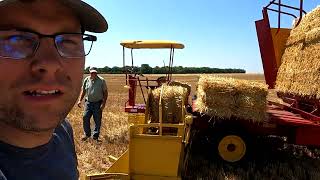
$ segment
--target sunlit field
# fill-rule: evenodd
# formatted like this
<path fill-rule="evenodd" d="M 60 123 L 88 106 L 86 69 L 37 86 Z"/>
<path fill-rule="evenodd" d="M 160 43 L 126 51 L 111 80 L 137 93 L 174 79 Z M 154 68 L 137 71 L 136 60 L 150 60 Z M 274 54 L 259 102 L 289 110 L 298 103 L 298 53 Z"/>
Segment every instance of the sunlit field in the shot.
<path fill-rule="evenodd" d="M 186 179 L 233 179 L 231 180 L 245 179 L 320 179 L 320 164 L 318 160 L 318 151 L 284 144 L 282 139 L 277 137 L 262 139 L 256 149 L 254 154 L 258 154 L 259 159 L 249 159 L 246 163 L 232 165 L 224 163 L 218 160 L 207 158 L 210 151 L 209 143 L 202 139 L 197 141 L 193 146 L 199 148 L 193 148 L 190 155 L 191 160 L 188 165 Z M 84 142 L 80 140 L 83 134 L 82 119 L 83 108 L 75 106 L 69 114 L 68 117 L 74 129 L 74 136 L 78 161 L 78 168 L 82 179 L 85 174 L 104 172 L 112 164 L 108 159 L 109 154 L 118 157 L 125 151 L 128 146 L 128 130 L 127 115 L 124 111 L 124 107 L 125 103 L 128 99 L 128 90 L 124 88 L 125 82 L 125 75 L 103 75 L 107 82 L 109 92 L 109 96 L 105 110 L 103 112 L 103 118 L 100 138 L 103 142 L 99 144 L 91 140 Z M 192 87 L 192 93 L 195 93 L 195 89 L 198 79 L 198 75 L 173 75 L 173 79 L 179 81 L 189 83 Z M 264 83 L 264 77 L 260 74 L 223 74 L 220 76 L 225 76 L 256 81 Z M 138 103 L 143 101 L 140 90 L 137 94 Z M 276 100 L 275 93 L 271 92 L 268 98 Z M 152 74 L 149 79 L 155 78 Z"/>

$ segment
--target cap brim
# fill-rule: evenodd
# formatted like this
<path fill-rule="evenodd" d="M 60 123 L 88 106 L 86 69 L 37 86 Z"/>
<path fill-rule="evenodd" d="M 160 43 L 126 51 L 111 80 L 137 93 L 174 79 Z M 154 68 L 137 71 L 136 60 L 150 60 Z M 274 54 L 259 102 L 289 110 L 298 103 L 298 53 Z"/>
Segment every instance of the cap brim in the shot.
<path fill-rule="evenodd" d="M 95 70 L 92 70 L 88 72 L 92 73 L 97 73 L 97 71 Z"/>
<path fill-rule="evenodd" d="M 78 16 L 80 20 L 82 26 L 86 31 L 99 33 L 107 31 L 108 27 L 108 24 L 105 18 L 94 8 L 88 4 L 82 1 L 78 0 L 62 0 L 61 2 L 65 3 L 68 7 L 72 9 Z"/>
<path fill-rule="evenodd" d="M 94 8 L 88 4 L 80 0 L 61 0 L 61 2 L 71 9 L 78 17 L 80 21 L 82 28 L 86 31 L 93 32 L 97 33 L 106 32 L 108 28 L 108 24 L 105 18 Z M 18 0 L 0 0 L 0 6 L 16 2 Z"/>

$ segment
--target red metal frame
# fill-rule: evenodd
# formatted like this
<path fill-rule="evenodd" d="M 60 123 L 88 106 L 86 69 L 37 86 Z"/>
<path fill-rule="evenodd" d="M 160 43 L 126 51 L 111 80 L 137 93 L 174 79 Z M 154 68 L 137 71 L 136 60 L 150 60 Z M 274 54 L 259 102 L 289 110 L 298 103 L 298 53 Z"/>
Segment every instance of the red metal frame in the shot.
<path fill-rule="evenodd" d="M 135 106 L 136 94 L 137 78 L 133 77 L 132 75 L 128 75 L 129 87 L 130 87 L 129 92 L 129 106 Z"/>
<path fill-rule="evenodd" d="M 144 113 L 145 111 L 145 104 L 136 104 L 136 94 L 137 82 L 139 82 L 139 85 L 141 89 L 142 93 L 144 93 L 143 92 L 140 80 L 139 81 L 139 77 L 135 77 L 131 75 L 127 75 L 126 73 L 127 80 L 129 85 L 129 99 L 125 104 L 125 112 L 136 113 Z M 143 97 L 144 99 L 144 96 Z M 145 99 L 144 100 L 145 102 Z"/>
<path fill-rule="evenodd" d="M 311 146 L 320 147 L 320 117 L 312 114 L 307 113 L 298 109 L 288 106 L 283 105 L 279 105 L 272 104 L 268 108 L 269 121 L 275 123 L 279 126 L 285 127 L 290 130 L 291 134 L 287 134 L 287 136 L 293 136 L 293 143 L 300 145 L 304 145 Z"/>
<path fill-rule="evenodd" d="M 140 77 L 141 76 L 137 75 L 126 74 L 126 78 L 127 86 L 129 83 L 129 89 L 128 100 L 125 104 L 125 112 L 136 113 L 143 113 L 145 112 L 146 100 L 144 93 L 143 87 L 150 88 L 154 88 L 159 86 L 155 86 L 148 84 L 151 82 L 155 82 L 158 80 L 149 80 L 146 76 L 145 79 L 140 79 Z M 137 87 L 140 87 L 144 101 L 144 104 L 136 104 L 136 99 Z M 146 82 L 146 86 L 142 85 L 142 82 Z"/>
<path fill-rule="evenodd" d="M 261 57 L 264 71 L 265 80 L 267 84 L 268 84 L 270 89 L 273 89 L 275 85 L 276 78 L 278 69 L 276 59 L 271 32 L 271 30 L 268 15 L 267 10 L 265 7 L 262 12 L 263 14 L 263 19 L 255 22 L 258 39 L 260 50 Z"/>
<path fill-rule="evenodd" d="M 269 118 L 266 121 L 277 126 L 273 127 L 279 130 L 266 129 L 263 125 L 253 127 L 255 132 L 267 132 L 272 133 L 277 132 L 278 135 L 284 133 L 284 135 L 290 136 L 294 138 L 293 143 L 300 145 L 305 145 L 320 146 L 320 101 L 314 97 L 304 98 L 288 94 L 278 93 L 277 96 L 281 98 L 290 105 L 272 103 L 268 105 L 268 114 Z M 303 13 L 307 13 L 303 9 L 303 0 L 300 0 L 300 8 L 296 8 L 281 4 L 281 0 L 277 3 L 273 0 L 267 6 L 263 8 L 262 15 L 263 13 L 263 19 L 255 22 L 263 66 L 266 83 L 269 85 L 269 88 L 273 89 L 275 84 L 278 69 L 276 59 L 270 24 L 267 10 L 278 12 L 278 33 L 280 29 L 280 14 L 290 15 L 296 17 L 295 15 L 281 11 L 281 7 L 284 7 L 300 11 L 300 17 L 296 25 L 296 27 L 300 23 Z M 276 10 L 268 7 L 273 4 L 278 5 L 278 10 Z M 247 123 L 246 125 L 248 129 L 252 129 L 253 125 Z"/>
<path fill-rule="evenodd" d="M 298 21 L 295 26 L 298 26 L 302 18 L 303 13 L 306 14 L 306 13 L 303 9 L 303 0 L 300 0 L 300 8 L 298 8 L 287 5 L 281 3 L 281 0 L 275 1 L 277 0 L 272 0 L 267 6 L 263 8 L 262 12 L 263 16 L 263 19 L 255 22 L 256 26 L 256 28 L 259 44 L 260 50 L 264 71 L 266 83 L 268 84 L 270 89 L 273 89 L 275 85 L 276 78 L 278 70 L 275 53 L 274 46 L 272 39 L 271 30 L 268 14 L 268 10 L 273 11 L 278 13 L 278 29 L 277 34 L 280 30 L 281 26 L 280 27 L 281 21 L 281 14 L 289 15 L 294 17 L 294 18 L 298 17 L 294 15 L 294 14 L 282 11 L 280 7 L 283 7 L 294 10 L 298 10 L 300 16 Z M 272 5 L 277 5 L 279 9 L 274 9 L 269 7 Z"/>
<path fill-rule="evenodd" d="M 295 95 L 278 92 L 277 95 L 286 103 L 290 104 L 289 108 L 291 108 L 288 110 L 296 112 L 300 114 L 308 119 L 316 121 L 318 121 L 320 120 L 316 117 L 313 116 L 320 116 L 320 100 L 319 100 L 314 97 L 310 98 L 311 97 L 303 97 Z"/>
<path fill-rule="evenodd" d="M 236 124 L 239 129 L 246 132 L 246 133 L 259 136 L 264 135 L 273 135 L 286 136 L 289 138 L 289 142 L 298 145 L 305 145 L 309 146 L 320 147 L 320 117 L 315 115 L 308 115 L 305 117 L 298 112 L 290 111 L 294 108 L 280 104 L 274 103 L 270 103 L 267 107 L 267 117 L 265 121 L 257 123 L 254 123 L 247 120 L 238 119 L 232 118 L 229 120 L 220 120 L 215 119 L 213 125 L 215 127 L 227 127 L 222 124 L 226 123 L 234 125 Z M 193 126 L 198 129 L 204 130 L 209 128 L 209 121 L 213 118 L 206 115 L 202 115 L 198 112 L 193 112 L 195 118 Z M 221 129 L 222 131 L 225 129 Z"/>

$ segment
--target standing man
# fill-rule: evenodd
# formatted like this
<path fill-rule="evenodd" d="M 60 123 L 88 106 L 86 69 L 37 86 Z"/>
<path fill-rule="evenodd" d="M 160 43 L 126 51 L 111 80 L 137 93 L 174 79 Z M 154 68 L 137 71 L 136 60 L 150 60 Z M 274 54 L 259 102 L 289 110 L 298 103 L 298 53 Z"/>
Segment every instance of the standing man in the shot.
<path fill-rule="evenodd" d="M 105 106 L 108 96 L 108 92 L 106 83 L 103 77 L 97 75 L 97 69 L 94 67 L 89 68 L 90 76 L 88 76 L 84 79 L 81 92 L 79 101 L 78 102 L 78 106 L 81 107 L 81 102 L 86 95 L 85 102 L 85 108 L 83 118 L 83 126 L 85 134 L 82 138 L 82 142 L 83 141 L 87 140 L 91 135 L 90 121 L 92 115 L 95 123 L 95 126 L 92 137 L 98 142 L 102 142 L 99 139 L 100 130 L 101 126 L 102 112 Z"/>
<path fill-rule="evenodd" d="M 92 35 L 85 34 L 84 31 L 99 32 L 105 32 L 108 26 L 106 21 L 100 13 L 89 5 L 79 0 L 0 0 L 0 94 L 0 180 L 18 180 L 22 179 L 43 180 L 77 180 L 79 177 L 77 169 L 77 161 L 74 144 L 72 127 L 65 118 L 76 102 L 81 89 L 85 57 L 89 51 L 84 51 L 84 46 L 89 47 L 97 38 Z"/>

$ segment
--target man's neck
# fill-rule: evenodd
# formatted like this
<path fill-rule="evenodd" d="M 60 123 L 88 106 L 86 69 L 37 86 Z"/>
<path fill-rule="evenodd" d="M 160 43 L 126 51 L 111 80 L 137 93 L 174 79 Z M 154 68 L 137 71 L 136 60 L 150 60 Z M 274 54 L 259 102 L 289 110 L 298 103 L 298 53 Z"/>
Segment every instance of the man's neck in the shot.
<path fill-rule="evenodd" d="M 97 76 L 90 76 L 90 79 L 93 80 L 97 79 Z"/>
<path fill-rule="evenodd" d="M 33 148 L 38 146 L 43 145 L 49 142 L 52 136 L 53 131 L 39 132 L 24 131 L 10 126 L 1 122 L 0 123 L 0 130 L 1 128 L 0 135 L 0 141 L 17 147 L 28 148 Z"/>

